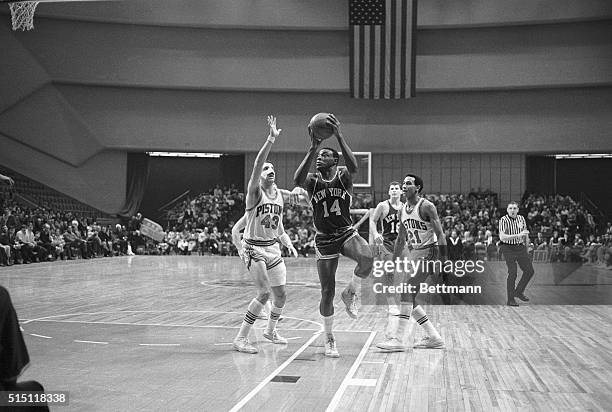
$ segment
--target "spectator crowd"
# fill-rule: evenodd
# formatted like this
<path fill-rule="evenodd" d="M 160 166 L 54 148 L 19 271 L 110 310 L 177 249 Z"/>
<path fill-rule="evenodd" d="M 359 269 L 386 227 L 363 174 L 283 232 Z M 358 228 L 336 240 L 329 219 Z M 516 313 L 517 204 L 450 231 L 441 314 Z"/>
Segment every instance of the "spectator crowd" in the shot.
<path fill-rule="evenodd" d="M 167 224 L 168 228 L 165 239 L 158 247 L 159 254 L 204 254 L 237 255 L 237 251 L 231 240 L 231 228 L 244 212 L 245 204 L 245 193 L 239 192 L 234 185 L 227 187 L 216 186 L 208 192 L 202 193 L 192 198 L 188 197 L 176 205 L 167 212 Z"/>
<path fill-rule="evenodd" d="M 578 262 L 612 269 L 612 224 L 605 221 L 602 215 L 596 217 L 581 203 L 576 201 L 569 196 L 528 194 L 521 202 L 521 214 L 525 215 L 530 234 L 529 252 L 540 262 Z M 506 213 L 505 209 L 498 207 L 497 196 L 489 192 L 473 191 L 469 194 L 433 195 L 426 196 L 436 205 L 447 239 L 449 255 L 452 259 L 477 259 L 500 260 L 498 226 L 499 218 Z"/>
<path fill-rule="evenodd" d="M 595 216 L 586 208 L 584 204 L 573 199 L 569 196 L 555 195 L 541 195 L 531 194 L 524 199 L 523 205 L 528 226 L 535 235 L 531 237 L 533 249 L 543 251 L 549 255 L 551 261 L 570 261 L 608 267 L 612 266 L 612 224 L 605 221 L 601 215 Z"/>
<path fill-rule="evenodd" d="M 31 209 L 8 203 L 4 208 L 0 217 L 0 265 L 25 264 L 37 262 L 61 259 L 74 259 L 78 257 L 86 259 L 99 256 L 110 256 L 128 253 L 128 242 L 133 235 L 124 226 L 117 224 L 116 226 L 99 224 L 91 218 L 84 218 L 71 212 L 42 209 Z"/>
<path fill-rule="evenodd" d="M 195 254 L 238 255 L 231 238 L 231 228 L 244 212 L 245 196 L 234 187 L 217 187 L 208 192 L 184 199 L 169 210 L 166 215 L 164 238 L 160 243 L 143 235 L 140 229 L 143 218 L 140 213 L 124 223 L 100 224 L 93 218 L 80 216 L 76 213 L 40 208 L 33 209 L 19 206 L 9 199 L 0 199 L 4 205 L 0 219 L 0 265 L 8 265 L 53 260 L 139 254 L 160 255 L 176 254 L 185 255 Z M 612 268 L 612 223 L 603 224 L 601 216 L 595 217 L 584 205 L 568 196 L 531 194 L 525 196 L 521 204 L 521 212 L 525 215 L 530 231 L 530 252 L 541 261 L 568 262 L 572 261 Z M 426 196 L 437 208 L 447 240 L 450 259 L 473 259 L 500 260 L 498 228 L 499 218 L 505 214 L 505 207 L 499 207 L 497 195 L 489 191 L 472 191 L 468 194 L 443 194 Z M 284 227 L 299 254 L 306 257 L 314 253 L 314 231 L 312 211 L 309 207 L 286 205 Z M 363 193 L 355 196 L 353 208 L 367 209 L 374 206 L 371 194 Z"/>

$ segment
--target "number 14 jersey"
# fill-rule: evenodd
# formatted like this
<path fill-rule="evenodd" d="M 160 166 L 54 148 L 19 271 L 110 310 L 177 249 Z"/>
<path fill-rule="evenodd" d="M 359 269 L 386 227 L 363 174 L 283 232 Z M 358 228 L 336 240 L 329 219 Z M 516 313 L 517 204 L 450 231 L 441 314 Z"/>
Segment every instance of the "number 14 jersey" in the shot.
<path fill-rule="evenodd" d="M 309 178 L 305 187 L 311 196 L 310 200 L 313 208 L 313 218 L 315 227 L 318 233 L 327 234 L 332 234 L 342 232 L 352 225 L 350 214 L 350 208 L 352 199 L 352 195 L 346 188 L 342 180 L 344 173 L 349 173 L 344 169 L 338 169 L 336 175 L 329 181 L 324 180 L 319 173 L 313 174 L 309 174 Z"/>
<path fill-rule="evenodd" d="M 284 201 L 280 191 L 276 188 L 276 196 L 273 198 L 268 197 L 263 189 L 260 188 L 261 197 L 255 206 L 246 210 L 247 214 L 247 221 L 244 233 L 244 239 L 255 241 L 263 241 L 262 246 L 273 244 L 282 234 L 282 222 Z"/>

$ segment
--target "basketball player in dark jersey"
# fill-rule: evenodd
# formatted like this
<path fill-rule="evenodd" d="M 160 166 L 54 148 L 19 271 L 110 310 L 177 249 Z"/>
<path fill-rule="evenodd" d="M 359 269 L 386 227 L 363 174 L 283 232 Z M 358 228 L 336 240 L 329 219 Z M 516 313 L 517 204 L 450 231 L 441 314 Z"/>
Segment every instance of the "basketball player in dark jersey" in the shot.
<path fill-rule="evenodd" d="M 378 250 L 378 259 L 384 261 L 388 261 L 392 259 L 395 241 L 397 237 L 400 223 L 400 212 L 403 206 L 401 199 L 402 192 L 400 183 L 396 181 L 389 183 L 389 199 L 379 203 L 373 212 L 370 221 L 370 233 L 372 233 L 374 238 L 374 250 Z M 399 313 L 399 306 L 400 302 L 397 293 L 386 296 L 388 317 L 385 335 L 388 339 L 394 336 Z M 383 275 L 382 283 L 389 286 L 393 284 L 393 273 Z M 382 232 L 379 231 L 379 221 L 382 226 Z"/>
<path fill-rule="evenodd" d="M 373 262 L 372 253 L 367 243 L 352 226 L 350 211 L 353 185 L 352 177 L 357 171 L 357 160 L 343 137 L 339 122 L 335 116 L 330 115 L 326 122 L 333 130 L 346 161 L 346 167 L 338 167 L 339 155 L 337 151 L 331 148 L 318 149 L 321 142 L 314 134 L 312 128 L 308 129 L 311 140 L 311 146 L 306 156 L 295 172 L 294 184 L 307 190 L 313 209 L 313 218 L 316 231 L 315 244 L 317 259 L 317 267 L 321 285 L 320 313 L 323 317 L 324 329 L 326 333 L 325 355 L 331 357 L 339 357 L 333 332 L 333 320 L 334 310 L 333 301 L 335 293 L 335 277 L 340 252 L 358 263 L 351 280 L 341 296 L 350 317 L 357 318 L 356 292 L 361 281 L 371 273 Z M 316 173 L 307 173 L 310 167 L 316 156 Z"/>
<path fill-rule="evenodd" d="M 397 237 L 400 222 L 399 217 L 399 213 L 403 205 L 401 201 L 401 186 L 399 182 L 391 182 L 389 185 L 389 199 L 378 204 L 373 213 L 370 223 L 370 230 L 374 235 L 375 244 L 379 246 L 380 254 L 380 259 L 390 259 L 393 253 L 395 241 Z M 378 221 L 382 223 L 382 232 L 379 232 Z"/>

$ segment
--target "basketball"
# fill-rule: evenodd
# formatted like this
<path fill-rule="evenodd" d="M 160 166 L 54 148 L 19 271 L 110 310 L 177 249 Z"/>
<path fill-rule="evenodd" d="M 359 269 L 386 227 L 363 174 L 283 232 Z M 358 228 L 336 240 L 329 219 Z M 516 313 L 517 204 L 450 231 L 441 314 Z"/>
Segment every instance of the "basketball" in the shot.
<path fill-rule="evenodd" d="M 309 123 L 309 126 L 313 131 L 314 136 L 320 140 L 324 140 L 332 136 L 334 132 L 332 127 L 326 124 L 327 117 L 331 114 L 329 113 L 318 113 L 312 117 Z"/>

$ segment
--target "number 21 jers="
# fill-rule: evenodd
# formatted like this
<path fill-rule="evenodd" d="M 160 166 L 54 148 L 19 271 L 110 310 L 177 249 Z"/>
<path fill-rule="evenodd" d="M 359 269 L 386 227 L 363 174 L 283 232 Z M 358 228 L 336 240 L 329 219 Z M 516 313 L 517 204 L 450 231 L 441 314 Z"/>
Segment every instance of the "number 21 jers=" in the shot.
<path fill-rule="evenodd" d="M 403 223 L 407 231 L 409 237 L 409 241 L 413 244 L 420 244 L 421 240 L 418 235 L 419 230 L 427 231 L 427 227 L 424 222 L 419 221 L 414 219 L 406 219 Z"/>

